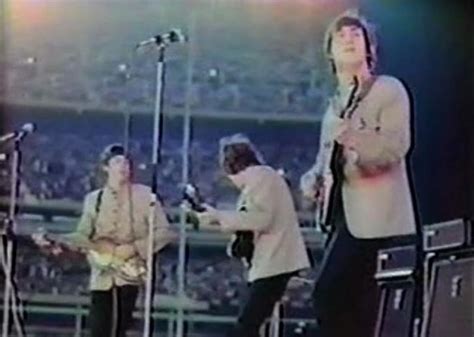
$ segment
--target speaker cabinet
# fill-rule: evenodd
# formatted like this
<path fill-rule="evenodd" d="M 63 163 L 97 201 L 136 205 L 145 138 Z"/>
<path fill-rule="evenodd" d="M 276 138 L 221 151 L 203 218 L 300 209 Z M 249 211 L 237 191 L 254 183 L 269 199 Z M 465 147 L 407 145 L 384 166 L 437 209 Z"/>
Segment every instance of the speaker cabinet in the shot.
<path fill-rule="evenodd" d="M 474 304 L 474 255 L 472 251 L 467 254 L 455 254 L 438 259 L 433 261 L 431 271 L 430 283 L 422 335 L 424 337 L 474 337 L 474 312 L 473 308 Z"/>
<path fill-rule="evenodd" d="M 376 330 L 374 337 L 408 337 L 413 336 L 414 329 L 418 330 L 415 325 L 418 322 L 415 318 L 415 303 L 417 293 L 414 280 L 405 280 L 403 281 L 393 281 L 381 284 L 381 297 L 379 306 Z"/>

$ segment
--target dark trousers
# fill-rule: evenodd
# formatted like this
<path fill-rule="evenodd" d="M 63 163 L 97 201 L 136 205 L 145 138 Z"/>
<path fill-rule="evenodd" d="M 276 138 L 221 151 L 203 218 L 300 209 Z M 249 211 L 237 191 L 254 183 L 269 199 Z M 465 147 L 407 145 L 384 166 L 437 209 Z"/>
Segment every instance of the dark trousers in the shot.
<path fill-rule="evenodd" d="M 270 317 L 273 311 L 275 303 L 280 300 L 284 293 L 289 280 L 296 273 L 287 273 L 279 275 L 256 280 L 249 285 L 249 293 L 248 298 L 239 315 L 237 323 L 233 330 L 229 335 L 232 337 L 259 337 L 259 329 L 266 319 Z"/>
<path fill-rule="evenodd" d="M 91 291 L 91 305 L 88 319 L 89 323 L 91 337 L 124 337 L 126 332 L 130 327 L 132 323 L 132 314 L 135 307 L 135 303 L 138 293 L 138 286 L 127 285 L 119 287 L 115 285 L 112 289 L 105 291 Z"/>
<path fill-rule="evenodd" d="M 378 250 L 404 244 L 414 243 L 414 237 L 406 236 L 378 239 L 358 239 L 352 236 L 348 229 L 341 202 L 339 198 L 337 211 L 334 216 L 335 230 L 328 242 L 312 295 L 314 308 L 319 325 L 319 333 L 316 337 L 373 337 L 375 328 L 380 295 L 380 290 L 375 280 L 376 264 Z"/>

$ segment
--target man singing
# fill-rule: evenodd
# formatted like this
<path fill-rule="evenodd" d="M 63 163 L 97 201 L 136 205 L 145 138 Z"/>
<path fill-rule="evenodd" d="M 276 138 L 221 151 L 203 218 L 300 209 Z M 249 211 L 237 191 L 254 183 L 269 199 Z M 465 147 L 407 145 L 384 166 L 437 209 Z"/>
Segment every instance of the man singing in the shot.
<path fill-rule="evenodd" d="M 377 251 L 381 248 L 412 240 L 415 232 L 415 218 L 407 172 L 406 157 L 411 146 L 410 123 L 410 103 L 406 88 L 398 79 L 385 75 L 375 76 L 374 71 L 377 59 L 375 36 L 366 21 L 355 13 L 347 12 L 334 20 L 326 32 L 325 51 L 337 83 L 337 89 L 324 115 L 318 154 L 314 165 L 301 179 L 301 188 L 304 195 L 321 203 L 328 192 L 326 174 L 328 166 L 336 182 L 326 224 L 331 225 L 333 231 L 329 241 L 313 293 L 316 315 L 320 325 L 320 337 L 366 337 L 373 336 L 378 300 L 378 289 L 374 278 Z M 334 156 L 333 144 L 338 144 L 341 156 Z"/>
<path fill-rule="evenodd" d="M 108 336 L 123 337 L 130 325 L 139 287 L 144 282 L 143 270 L 147 256 L 147 233 L 150 219 L 155 219 L 154 252 L 158 251 L 175 239 L 176 235 L 170 230 L 168 221 L 160 203 L 153 198 L 149 187 L 131 182 L 131 160 L 121 144 L 114 144 L 105 148 L 100 159 L 100 164 L 106 176 L 105 186 L 86 195 L 81 219 L 75 232 L 65 236 L 73 245 L 86 248 L 91 266 L 91 305 L 88 320 L 92 337 L 104 337 Z M 129 275 L 120 270 L 120 263 L 126 264 L 137 269 L 131 268 Z M 110 265 L 115 264 L 117 268 L 105 268 L 98 257 L 110 261 Z"/>

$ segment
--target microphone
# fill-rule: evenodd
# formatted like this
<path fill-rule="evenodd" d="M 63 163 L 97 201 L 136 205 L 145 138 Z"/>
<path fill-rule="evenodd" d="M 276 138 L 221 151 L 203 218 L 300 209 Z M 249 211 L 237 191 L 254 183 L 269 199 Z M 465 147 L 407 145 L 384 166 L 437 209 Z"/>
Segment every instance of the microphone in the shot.
<path fill-rule="evenodd" d="M 35 124 L 31 123 L 25 123 L 19 130 L 8 133 L 4 135 L 0 136 L 0 143 L 6 142 L 13 139 L 16 140 L 21 140 L 26 136 L 31 133 L 35 131 L 36 127 Z"/>
<path fill-rule="evenodd" d="M 144 47 L 150 44 L 154 44 L 159 46 L 172 43 L 182 43 L 187 41 L 187 38 L 180 29 L 172 29 L 171 31 L 163 34 L 157 35 L 151 38 L 142 41 L 137 44 L 136 49 L 138 49 L 142 47 Z"/>

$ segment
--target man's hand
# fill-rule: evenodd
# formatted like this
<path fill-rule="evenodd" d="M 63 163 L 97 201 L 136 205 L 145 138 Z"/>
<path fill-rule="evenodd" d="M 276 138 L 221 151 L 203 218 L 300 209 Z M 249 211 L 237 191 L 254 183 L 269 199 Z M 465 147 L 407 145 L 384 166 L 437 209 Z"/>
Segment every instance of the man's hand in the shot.
<path fill-rule="evenodd" d="M 115 249 L 114 255 L 119 258 L 126 261 L 127 260 L 133 257 L 137 254 L 137 252 L 134 245 L 130 244 L 121 244 L 123 245 L 118 245 Z"/>
<path fill-rule="evenodd" d="M 326 137 L 330 140 L 336 140 L 349 130 L 351 121 L 347 119 L 343 119 L 333 114 L 330 114 L 326 123 L 326 128 L 325 132 L 327 132 L 328 137 Z"/>
<path fill-rule="evenodd" d="M 112 240 L 108 239 L 99 239 L 93 242 L 93 250 L 97 251 L 98 253 L 105 254 L 114 254 L 114 252 L 117 246 Z"/>
<path fill-rule="evenodd" d="M 207 204 L 206 204 L 201 205 L 205 208 L 205 212 L 195 212 L 195 214 L 199 221 L 199 226 L 202 227 L 206 227 L 219 225 L 219 223 L 217 215 L 217 210 L 213 207 Z"/>
<path fill-rule="evenodd" d="M 359 144 L 361 140 L 358 136 L 356 132 L 349 128 L 347 128 L 337 136 L 335 140 L 340 144 L 344 146 L 345 148 L 352 149 L 356 148 Z"/>

